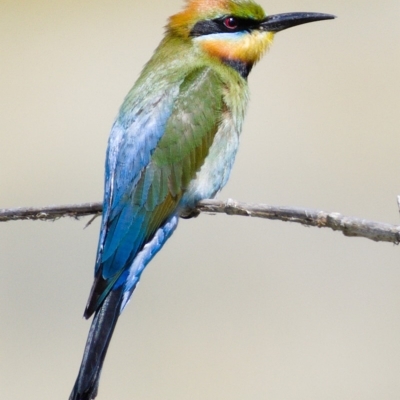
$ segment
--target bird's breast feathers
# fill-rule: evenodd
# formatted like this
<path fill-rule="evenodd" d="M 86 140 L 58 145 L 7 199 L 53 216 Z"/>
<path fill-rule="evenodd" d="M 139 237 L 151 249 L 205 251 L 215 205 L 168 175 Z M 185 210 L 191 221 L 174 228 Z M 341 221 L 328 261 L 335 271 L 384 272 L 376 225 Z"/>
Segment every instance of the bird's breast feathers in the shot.
<path fill-rule="evenodd" d="M 194 208 L 197 202 L 203 199 L 212 198 L 224 187 L 228 180 L 235 158 L 239 144 L 239 137 L 242 125 L 242 118 L 235 118 L 230 111 L 226 111 L 220 123 L 219 128 L 203 164 L 190 184 L 180 203 L 184 207 Z"/>

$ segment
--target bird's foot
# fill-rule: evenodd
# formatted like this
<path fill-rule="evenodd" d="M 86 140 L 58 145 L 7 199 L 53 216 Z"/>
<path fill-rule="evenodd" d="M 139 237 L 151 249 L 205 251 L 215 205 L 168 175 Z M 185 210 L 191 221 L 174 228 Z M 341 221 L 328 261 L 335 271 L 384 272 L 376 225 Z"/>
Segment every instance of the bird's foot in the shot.
<path fill-rule="evenodd" d="M 201 212 L 194 208 L 188 208 L 183 210 L 182 210 L 180 214 L 180 217 L 184 219 L 188 219 L 198 217 L 198 216 L 200 213 Z"/>

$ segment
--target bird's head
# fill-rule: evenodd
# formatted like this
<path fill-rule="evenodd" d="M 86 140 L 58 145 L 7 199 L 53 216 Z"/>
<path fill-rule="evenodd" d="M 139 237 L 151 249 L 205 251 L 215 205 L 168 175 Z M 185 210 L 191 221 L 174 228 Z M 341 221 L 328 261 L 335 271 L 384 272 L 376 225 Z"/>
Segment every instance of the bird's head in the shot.
<path fill-rule="evenodd" d="M 275 33 L 294 26 L 315 21 L 335 18 L 331 15 L 316 13 L 290 13 L 267 16 L 261 6 L 251 0 L 188 0 L 186 6 L 183 11 L 170 17 L 167 27 L 167 31 L 184 39 L 190 40 L 208 55 L 215 57 L 232 66 L 244 75 L 250 71 L 252 66 L 259 60 L 271 44 Z"/>

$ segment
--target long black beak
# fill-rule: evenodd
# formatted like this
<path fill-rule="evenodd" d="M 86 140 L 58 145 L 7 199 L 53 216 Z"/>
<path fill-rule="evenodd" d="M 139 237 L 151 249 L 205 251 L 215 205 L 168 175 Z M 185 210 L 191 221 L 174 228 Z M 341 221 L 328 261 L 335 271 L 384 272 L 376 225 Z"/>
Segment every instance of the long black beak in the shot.
<path fill-rule="evenodd" d="M 291 13 L 286 13 L 278 14 L 266 17 L 260 24 L 260 29 L 271 32 L 277 32 L 299 25 L 307 23 L 316 21 L 332 19 L 336 18 L 334 15 L 321 13 L 301 12 L 295 12 Z"/>

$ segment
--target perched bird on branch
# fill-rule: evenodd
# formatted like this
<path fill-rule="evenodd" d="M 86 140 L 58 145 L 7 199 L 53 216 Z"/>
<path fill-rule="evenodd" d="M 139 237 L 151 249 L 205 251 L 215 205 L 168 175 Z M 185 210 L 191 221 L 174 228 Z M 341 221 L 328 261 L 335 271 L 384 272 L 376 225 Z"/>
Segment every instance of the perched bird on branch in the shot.
<path fill-rule="evenodd" d="M 169 18 L 164 38 L 124 101 L 111 131 L 106 158 L 105 185 L 102 221 L 95 268 L 95 278 L 84 314 L 86 319 L 94 315 L 77 379 L 69 400 L 91 400 L 97 395 L 101 370 L 110 341 L 119 316 L 128 302 L 146 266 L 175 230 L 180 217 L 188 218 L 198 215 L 195 206 L 199 200 L 213 198 L 227 182 L 237 151 L 248 99 L 247 76 L 272 43 L 275 33 L 300 24 L 335 18 L 328 14 L 298 12 L 267 16 L 259 5 L 251 0 L 189 0 L 182 11 Z"/>

